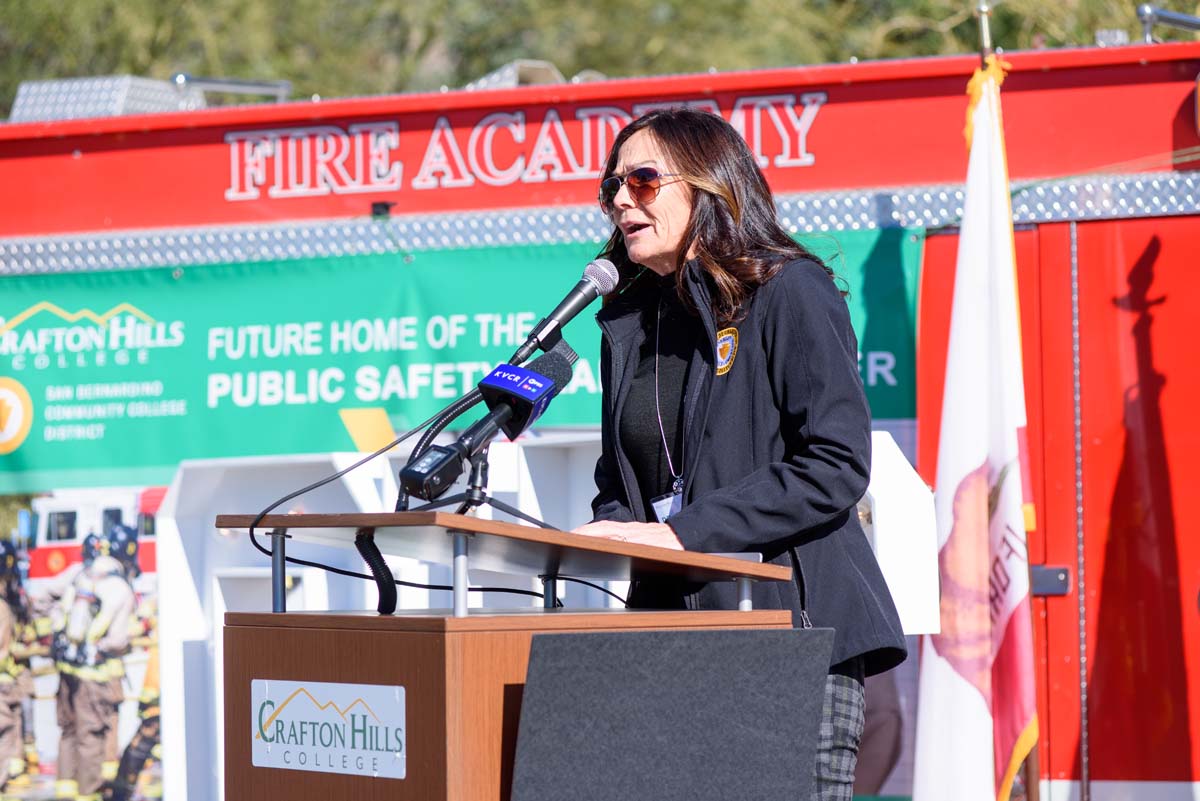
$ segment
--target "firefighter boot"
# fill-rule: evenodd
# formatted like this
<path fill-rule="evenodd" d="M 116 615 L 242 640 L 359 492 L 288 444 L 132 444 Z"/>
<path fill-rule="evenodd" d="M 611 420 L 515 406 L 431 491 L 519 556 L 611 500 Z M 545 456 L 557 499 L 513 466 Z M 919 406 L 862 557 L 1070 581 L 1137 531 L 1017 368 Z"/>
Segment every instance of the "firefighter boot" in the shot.
<path fill-rule="evenodd" d="M 152 730 L 153 736 L 148 736 L 145 725 L 135 735 L 125 750 L 111 783 L 111 791 L 108 797 L 109 801 L 127 801 L 133 796 L 133 792 L 143 768 L 157 743 L 157 725 Z"/>
<path fill-rule="evenodd" d="M 55 782 L 54 789 L 54 797 L 55 801 L 75 801 L 79 791 L 78 782 L 72 779 L 60 779 Z"/>
<path fill-rule="evenodd" d="M 142 778 L 142 795 L 149 801 L 163 798 L 161 759 L 161 743 L 157 741 L 151 750 L 147 766 L 143 769 Z"/>
<path fill-rule="evenodd" d="M 28 738 L 24 744 L 24 754 L 26 766 L 26 772 L 30 775 L 35 775 L 39 772 L 40 764 L 40 759 L 35 742 L 32 738 Z"/>
<path fill-rule="evenodd" d="M 26 767 L 24 760 L 18 757 L 14 757 L 9 759 L 4 775 L 0 777 L 0 789 L 7 791 L 18 789 L 22 786 L 20 779 L 26 779 L 23 786 L 28 786 L 29 782 L 25 774 Z"/>

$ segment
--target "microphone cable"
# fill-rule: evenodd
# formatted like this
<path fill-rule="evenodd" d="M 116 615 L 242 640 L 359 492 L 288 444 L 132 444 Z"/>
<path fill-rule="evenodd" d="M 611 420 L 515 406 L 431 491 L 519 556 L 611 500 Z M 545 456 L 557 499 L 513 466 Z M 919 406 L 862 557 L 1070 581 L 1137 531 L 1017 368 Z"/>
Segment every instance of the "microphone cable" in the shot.
<path fill-rule="evenodd" d="M 268 557 L 272 556 L 272 550 L 267 549 L 258 541 L 255 530 L 267 514 L 285 502 L 332 482 L 391 449 L 437 420 L 446 413 L 444 409 L 389 443 L 342 470 L 282 497 L 273 502 L 259 513 L 249 527 L 249 535 L 253 547 Z M 285 555 L 285 561 L 292 564 L 321 569 L 334 574 L 374 581 L 371 575 Z M 468 592 L 499 592 L 539 598 L 544 598 L 544 594 L 533 591 L 508 588 L 479 588 L 469 587 Z M 453 590 L 450 585 L 431 585 L 392 578 L 397 585 L 419 589 L 434 590 Z M 479 391 L 475 389 L 455 402 L 452 407 L 467 400 Z M 483 397 L 480 393 L 479 398 L 468 403 L 467 408 Z"/>
<path fill-rule="evenodd" d="M 580 578 L 562 575 L 551 575 L 550 574 L 537 576 L 544 581 L 552 579 L 580 584 L 599 591 L 608 595 L 620 602 L 623 606 L 627 606 L 627 600 L 606 588 L 602 586 Z"/>
<path fill-rule="evenodd" d="M 416 431 L 424 429 L 423 435 L 414 448 L 407 464 L 412 464 L 428 451 L 434 440 L 452 421 L 483 400 L 482 392 L 476 387 L 412 430 L 406 436 L 410 435 Z M 394 512 L 408 511 L 409 496 L 402 485 L 399 490 Z M 399 443 L 398 439 L 389 448 Z"/>

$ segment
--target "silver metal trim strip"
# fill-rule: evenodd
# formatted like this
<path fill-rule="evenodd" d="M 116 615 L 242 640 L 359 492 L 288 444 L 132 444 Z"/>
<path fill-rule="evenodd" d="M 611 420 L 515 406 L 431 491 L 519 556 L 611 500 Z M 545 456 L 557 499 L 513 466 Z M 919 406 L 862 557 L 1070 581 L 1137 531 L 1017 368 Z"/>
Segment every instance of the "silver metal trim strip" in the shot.
<path fill-rule="evenodd" d="M 99 271 L 389 253 L 408 255 L 426 250 L 568 243 L 602 244 L 612 230 L 606 218 L 593 205 L 551 208 L 252 224 L 0 239 L 0 276 L 62 272 Z M 1015 224 L 1200 214 L 1200 171 L 1087 177 L 1015 185 L 1011 196 Z M 964 193 L 962 185 L 780 195 L 777 199 L 780 221 L 794 234 L 903 227 L 931 230 L 956 227 L 961 218 Z"/>

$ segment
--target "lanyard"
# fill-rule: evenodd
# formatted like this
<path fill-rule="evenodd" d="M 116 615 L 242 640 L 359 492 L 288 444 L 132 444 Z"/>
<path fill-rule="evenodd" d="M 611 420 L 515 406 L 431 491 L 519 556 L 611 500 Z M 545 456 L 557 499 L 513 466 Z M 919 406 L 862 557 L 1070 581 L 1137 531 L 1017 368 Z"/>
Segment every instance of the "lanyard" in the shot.
<path fill-rule="evenodd" d="M 682 472 L 677 473 L 674 467 L 670 447 L 667 441 L 661 413 L 659 394 L 659 359 L 662 300 L 660 296 L 656 311 L 654 381 L 655 391 L 656 415 L 669 471 L 672 477 L 672 494 L 682 494 L 684 484 Z M 681 468 L 684 454 L 681 451 Z"/>

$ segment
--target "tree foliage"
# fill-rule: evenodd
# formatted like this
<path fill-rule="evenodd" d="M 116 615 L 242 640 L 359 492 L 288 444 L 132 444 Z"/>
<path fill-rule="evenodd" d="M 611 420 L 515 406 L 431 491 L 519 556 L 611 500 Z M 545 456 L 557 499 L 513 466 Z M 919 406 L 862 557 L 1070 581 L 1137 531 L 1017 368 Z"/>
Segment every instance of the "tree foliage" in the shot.
<path fill-rule="evenodd" d="M 661 74 L 975 52 L 978 47 L 977 0 L 614 0 L 602 3 L 561 0 L 80 0 L 52 4 L 39 0 L 5 0 L 0 6 L 0 115 L 6 115 L 20 81 L 61 77 L 128 74 L 165 79 L 180 71 L 202 76 L 292 80 L 295 95 L 350 96 L 459 86 L 517 58 L 548 59 L 569 76 L 590 68 L 610 76 Z M 1135 41 L 1141 36 L 1133 0 L 996 0 L 992 17 L 993 43 L 1007 50 L 1092 44 L 1097 29 L 1122 29 Z M 1158 4 L 1190 14 L 1200 13 L 1196 0 L 1169 0 Z M 1163 28 L 1155 32 L 1164 39 L 1191 38 L 1192 34 Z"/>
<path fill-rule="evenodd" d="M 0 495 L 0 538 L 7 539 L 17 528 L 18 510 L 30 510 L 32 497 L 28 495 Z"/>

